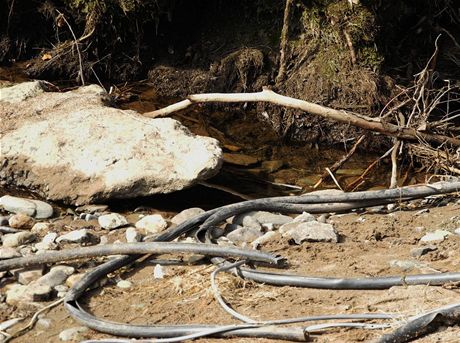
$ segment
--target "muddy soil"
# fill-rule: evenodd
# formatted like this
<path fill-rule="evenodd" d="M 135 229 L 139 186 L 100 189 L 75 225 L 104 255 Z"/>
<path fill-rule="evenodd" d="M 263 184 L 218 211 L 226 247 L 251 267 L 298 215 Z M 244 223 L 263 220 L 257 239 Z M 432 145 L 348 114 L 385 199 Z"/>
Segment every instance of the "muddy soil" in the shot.
<path fill-rule="evenodd" d="M 317 276 L 344 277 L 366 277 L 456 271 L 460 263 L 460 235 L 451 235 L 441 242 L 435 242 L 436 249 L 418 258 L 411 256 L 411 249 L 418 247 L 420 238 L 427 232 L 438 229 L 453 230 L 460 227 L 460 202 L 452 197 L 448 204 L 445 200 L 427 203 L 415 202 L 392 213 L 353 213 L 342 215 L 333 215 L 327 220 L 333 224 L 340 236 L 340 243 L 304 243 L 300 245 L 291 245 L 281 240 L 273 242 L 263 249 L 286 257 L 291 265 L 286 272 Z M 133 324 L 226 323 L 236 322 L 216 304 L 211 291 L 209 276 L 214 267 L 206 265 L 187 266 L 181 265 L 164 265 L 165 279 L 153 279 L 153 265 L 147 263 L 135 269 L 111 275 L 106 286 L 92 291 L 82 304 L 90 312 L 106 320 Z M 387 290 L 371 291 L 323 290 L 289 287 L 277 287 L 248 282 L 230 275 L 220 275 L 218 279 L 221 293 L 234 308 L 249 317 L 260 319 L 288 318 L 298 316 L 345 313 L 389 312 L 410 316 L 460 300 L 460 292 L 457 284 L 435 287 L 426 285 L 393 287 Z M 52 320 L 49 329 L 38 326 L 13 342 L 60 342 L 58 334 L 65 329 L 80 325 L 71 318 L 63 307 L 59 306 L 43 316 Z M 374 340 L 389 330 L 332 329 L 311 336 L 313 342 L 366 342 Z M 441 328 L 437 332 L 423 338 L 417 342 L 457 342 L 460 334 L 460 326 Z M 56 227 L 66 230 L 77 227 L 94 225 L 94 235 L 103 234 L 97 227 L 97 222 L 72 221 L 72 216 L 65 216 L 55 222 Z M 8 309 L 1 305 L 0 321 L 19 316 L 31 315 L 35 309 Z M 89 330 L 80 337 L 90 339 L 108 338 L 108 335 Z M 130 289 L 117 288 L 114 281 L 120 278 L 130 280 L 133 285 Z M 408 269 L 397 268 L 393 261 L 412 261 L 415 266 Z M 123 240 L 123 230 L 115 230 L 109 236 L 110 241 Z M 232 342 L 272 342 L 265 339 L 226 339 Z M 82 271 L 94 262 L 71 264 Z M 135 222 L 140 213 L 127 213 L 129 222 Z M 197 342 L 218 342 L 223 340 L 206 338 Z M 395 320 L 390 323 L 393 328 L 402 323 Z M 162 212 L 169 219 L 175 212 Z"/>

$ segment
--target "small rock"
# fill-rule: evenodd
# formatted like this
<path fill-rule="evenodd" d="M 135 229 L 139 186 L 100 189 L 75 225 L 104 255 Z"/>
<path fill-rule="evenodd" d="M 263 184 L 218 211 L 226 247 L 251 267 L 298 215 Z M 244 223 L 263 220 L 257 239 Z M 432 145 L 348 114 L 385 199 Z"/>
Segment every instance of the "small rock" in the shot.
<path fill-rule="evenodd" d="M 22 246 L 19 251 L 23 257 L 29 256 L 34 254 L 36 251 L 34 247 L 30 245 L 24 245 L 26 246 Z"/>
<path fill-rule="evenodd" d="M 232 220 L 232 224 L 238 226 L 244 227 L 250 229 L 261 231 L 262 230 L 262 226 L 261 225 L 254 217 L 241 215 L 236 217 Z"/>
<path fill-rule="evenodd" d="M 99 245 L 103 245 L 108 244 L 109 240 L 107 236 L 105 235 L 101 236 L 100 237 Z"/>
<path fill-rule="evenodd" d="M 46 285 L 52 287 L 62 284 L 66 281 L 68 277 L 74 273 L 75 269 L 69 266 L 54 266 L 49 272 L 33 282 L 33 285 Z"/>
<path fill-rule="evenodd" d="M 39 318 L 36 323 L 36 326 L 42 329 L 50 329 L 52 325 L 53 322 L 52 321 L 50 318 Z"/>
<path fill-rule="evenodd" d="M 142 240 L 142 236 L 140 232 L 138 232 L 136 228 L 132 227 L 128 227 L 126 230 L 125 234 L 126 240 L 128 243 L 132 243 L 139 242 Z"/>
<path fill-rule="evenodd" d="M 42 222 L 38 223 L 37 223 L 32 227 L 31 232 L 35 233 L 36 234 L 41 235 L 45 234 L 53 229 L 53 225 L 51 223 L 47 223 Z"/>
<path fill-rule="evenodd" d="M 203 209 L 199 208 L 190 208 L 185 210 L 184 210 L 179 213 L 172 218 L 171 221 L 173 224 L 178 225 L 187 220 L 195 217 L 204 213 L 205 212 Z"/>
<path fill-rule="evenodd" d="M 109 207 L 106 205 L 84 205 L 76 208 L 76 212 L 79 213 L 90 213 L 88 214 L 102 213 L 108 210 Z"/>
<path fill-rule="evenodd" d="M 39 301 L 46 301 L 50 299 L 52 291 L 52 288 L 48 286 L 39 284 L 37 285 L 33 284 L 25 285 L 15 284 L 10 286 L 6 293 L 6 303 L 17 306 L 22 303 L 34 302 Z"/>
<path fill-rule="evenodd" d="M 262 246 L 271 241 L 275 239 L 274 238 L 278 236 L 278 234 L 274 231 L 269 231 L 264 234 L 256 239 L 251 243 L 251 245 L 253 249 L 257 249 Z"/>
<path fill-rule="evenodd" d="M 314 221 L 316 222 L 305 222 L 289 223 L 282 226 L 279 230 L 283 237 L 285 237 L 293 241 L 297 244 L 300 244 L 305 241 L 316 242 L 338 242 L 338 237 L 332 225 L 328 224 L 321 223 Z"/>
<path fill-rule="evenodd" d="M 135 225 L 135 227 L 139 229 L 144 230 L 146 234 L 155 234 L 161 232 L 166 229 L 168 225 L 167 223 L 161 215 L 157 214 L 153 215 L 148 215 L 140 219 Z"/>
<path fill-rule="evenodd" d="M 420 257 L 428 253 L 429 252 L 437 250 L 437 247 L 434 245 L 426 245 L 428 246 L 419 247 L 411 249 L 411 255 L 414 257 Z"/>
<path fill-rule="evenodd" d="M 81 229 L 79 230 L 75 230 L 63 235 L 58 237 L 56 240 L 57 243 L 67 242 L 70 243 L 84 243 L 90 241 L 91 238 L 89 233 L 87 229 Z"/>
<path fill-rule="evenodd" d="M 79 335 L 89 330 L 87 329 L 89 328 L 82 326 L 78 327 L 75 327 L 64 330 L 59 333 L 59 339 L 62 341 L 78 341 L 79 339 Z"/>
<path fill-rule="evenodd" d="M 163 279 L 165 275 L 162 265 L 158 264 L 156 264 L 154 268 L 154 272 L 153 274 L 155 279 Z"/>
<path fill-rule="evenodd" d="M 85 276 L 85 273 L 77 273 L 79 274 L 74 274 L 69 276 L 66 281 L 65 284 L 67 286 L 70 288 L 71 288 L 79 281 Z"/>
<path fill-rule="evenodd" d="M 227 234 L 226 236 L 229 240 L 238 245 L 244 243 L 248 243 L 253 241 L 262 236 L 264 234 L 259 230 L 255 229 L 246 227 L 241 227 Z"/>
<path fill-rule="evenodd" d="M 285 215 L 275 214 L 269 212 L 263 211 L 254 211 L 246 213 L 237 216 L 233 219 L 232 223 L 240 225 L 255 228 L 257 227 L 253 224 L 253 220 L 259 224 L 259 226 L 262 224 L 267 224 L 271 223 L 277 228 L 285 224 L 292 222 L 294 220 L 290 217 Z M 252 218 L 250 222 L 248 222 L 248 218 Z"/>
<path fill-rule="evenodd" d="M 24 232 L 19 232 L 17 233 L 4 235 L 2 239 L 4 248 L 5 247 L 16 247 L 25 244 L 33 242 L 36 238 L 35 234 L 32 233 L 28 231 L 22 231 Z"/>
<path fill-rule="evenodd" d="M 451 234 L 449 231 L 443 230 L 436 230 L 436 231 L 425 234 L 419 241 L 423 243 L 437 241 L 443 241 L 448 235 L 452 235 Z"/>
<path fill-rule="evenodd" d="M 0 260 L 13 258 L 22 256 L 15 248 L 11 247 L 7 247 L 3 246 L 4 247 L 0 247 Z"/>
<path fill-rule="evenodd" d="M 35 204 L 32 202 L 25 199 L 7 195 L 0 198 L 0 204 L 6 211 L 14 213 L 23 213 L 32 216 L 35 214 Z"/>
<path fill-rule="evenodd" d="M 23 213 L 34 217 L 38 219 L 45 219 L 51 217 L 53 214 L 53 210 L 52 206 L 42 201 L 33 199 L 25 199 L 6 195 L 0 198 L 0 203 L 6 211 L 14 213 Z"/>
<path fill-rule="evenodd" d="M 404 271 L 408 271 L 413 269 L 422 267 L 424 266 L 415 261 L 405 260 L 391 260 L 389 263 L 391 267 L 398 268 Z"/>
<path fill-rule="evenodd" d="M 27 285 L 43 276 L 43 269 L 41 266 L 40 268 L 28 269 L 21 269 L 14 271 L 14 275 L 17 279 L 19 283 L 23 285 Z"/>
<path fill-rule="evenodd" d="M 35 223 L 33 218 L 24 213 L 20 213 L 13 215 L 9 220 L 9 226 L 16 229 L 26 230 L 27 229 L 31 229 L 34 224 Z"/>
<path fill-rule="evenodd" d="M 454 232 L 456 235 L 460 235 L 460 228 L 458 228 L 454 230 Z"/>
<path fill-rule="evenodd" d="M 35 212 L 34 217 L 38 219 L 46 219 L 52 217 L 54 211 L 52 206 L 45 202 L 38 200 L 32 199 L 28 200 L 35 204 Z"/>
<path fill-rule="evenodd" d="M 312 214 L 305 212 L 304 212 L 300 215 L 299 215 L 293 219 L 293 222 L 305 222 L 316 221 L 316 219 Z"/>
<path fill-rule="evenodd" d="M 86 221 L 94 220 L 98 219 L 99 215 L 97 215 L 86 213 L 80 213 L 79 218 Z"/>
<path fill-rule="evenodd" d="M 56 239 L 58 236 L 58 234 L 54 232 L 49 232 L 43 237 L 42 242 L 42 243 L 47 244 L 54 243 Z"/>
<path fill-rule="evenodd" d="M 69 289 L 70 288 L 65 285 L 58 285 L 54 287 L 54 289 L 57 293 L 57 297 L 60 298 L 61 298 L 65 297 Z"/>
<path fill-rule="evenodd" d="M 118 228 L 124 226 L 128 224 L 128 222 L 125 217 L 117 213 L 110 213 L 112 214 L 102 215 L 98 217 L 98 222 L 101 227 L 105 229 L 110 230 Z"/>
<path fill-rule="evenodd" d="M 130 288 L 132 287 L 132 283 L 130 281 L 126 280 L 122 280 L 118 282 L 117 283 L 117 287 L 124 289 Z"/>

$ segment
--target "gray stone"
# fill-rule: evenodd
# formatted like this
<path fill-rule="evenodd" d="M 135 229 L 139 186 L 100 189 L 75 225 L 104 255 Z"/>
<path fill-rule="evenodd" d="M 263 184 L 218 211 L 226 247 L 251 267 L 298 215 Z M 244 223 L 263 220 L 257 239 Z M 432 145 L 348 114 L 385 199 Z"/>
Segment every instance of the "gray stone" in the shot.
<path fill-rule="evenodd" d="M 125 289 L 130 288 L 132 287 L 132 283 L 130 281 L 126 280 L 122 280 L 118 282 L 117 283 L 117 287 Z"/>
<path fill-rule="evenodd" d="M 27 230 L 32 228 L 35 222 L 33 218 L 28 215 L 24 213 L 17 213 L 10 217 L 9 221 L 9 226 L 13 228 L 23 230 Z"/>
<path fill-rule="evenodd" d="M 42 317 L 44 318 L 39 318 L 36 323 L 37 328 L 46 329 L 44 330 L 49 329 L 52 327 L 53 321 L 49 318 Z"/>
<path fill-rule="evenodd" d="M 37 250 L 54 250 L 57 246 L 54 242 L 58 236 L 57 233 L 53 232 L 49 232 L 43 237 L 42 241 L 34 245 Z"/>
<path fill-rule="evenodd" d="M 28 231 L 22 231 L 24 232 L 19 232 L 17 233 L 4 235 L 2 239 L 4 248 L 5 247 L 15 247 L 35 241 L 36 237 L 35 234 L 32 233 Z"/>
<path fill-rule="evenodd" d="M 87 229 L 81 229 L 79 230 L 75 230 L 63 235 L 58 237 L 56 240 L 57 243 L 61 243 L 65 242 L 70 243 L 84 243 L 90 241 L 91 237 Z"/>
<path fill-rule="evenodd" d="M 52 206 L 42 201 L 37 200 L 33 199 L 26 199 L 7 195 L 0 198 L 0 203 L 6 211 L 14 213 L 23 213 L 34 217 L 38 219 L 45 219 L 51 217 L 53 214 L 53 210 Z"/>
<path fill-rule="evenodd" d="M 305 212 L 303 212 L 303 213 L 297 216 L 293 219 L 293 222 L 305 222 L 316 221 L 316 219 L 312 214 Z"/>
<path fill-rule="evenodd" d="M 98 222 L 101 227 L 105 229 L 110 230 L 118 228 L 124 226 L 128 224 L 128 222 L 125 217 L 117 213 L 110 213 L 112 214 L 102 215 L 98 217 Z"/>
<path fill-rule="evenodd" d="M 178 225 L 187 220 L 195 217 L 204 213 L 205 212 L 203 209 L 199 208 L 190 208 L 185 210 L 184 210 L 179 213 L 172 218 L 171 221 L 173 224 Z"/>
<path fill-rule="evenodd" d="M 80 327 L 75 327 L 64 330 L 59 333 L 59 339 L 66 342 L 69 341 L 78 341 L 81 334 L 86 332 L 89 330 L 88 328 L 83 326 L 78 326 Z"/>
<path fill-rule="evenodd" d="M 424 246 L 411 249 L 411 255 L 414 257 L 420 257 L 428 253 L 429 252 L 437 250 L 437 247 L 434 245 L 426 245 L 428 246 Z"/>
<path fill-rule="evenodd" d="M 32 217 L 35 213 L 35 204 L 28 200 L 16 197 L 9 195 L 5 195 L 0 198 L 0 205 L 7 211 L 13 213 L 24 213 Z"/>
<path fill-rule="evenodd" d="M 389 263 L 391 267 L 398 268 L 404 271 L 407 271 L 418 268 L 422 268 L 425 266 L 416 261 L 406 260 L 391 260 Z"/>
<path fill-rule="evenodd" d="M 262 236 L 264 234 L 259 230 L 255 229 L 246 227 L 241 227 L 227 234 L 226 236 L 229 240 L 238 245 L 240 244 L 247 243 L 251 242 L 258 238 Z"/>
<path fill-rule="evenodd" d="M 19 105 L 9 103 L 11 97 L 2 96 L 0 117 L 4 119 L 0 124 L 0 144 L 2 148 L 0 178 L 3 182 L 36 190 L 41 195 L 51 200 L 80 205 L 112 199 L 123 199 L 177 191 L 215 175 L 222 164 L 222 152 L 218 141 L 212 138 L 196 136 L 179 122 L 169 118 L 147 118 L 136 112 L 105 106 L 110 102 L 107 94 L 100 86 L 92 85 L 65 92 L 46 92 L 25 100 Z"/>
<path fill-rule="evenodd" d="M 125 234 L 126 240 L 128 243 L 132 243 L 139 242 L 142 240 L 142 234 L 139 232 L 138 232 L 136 228 L 132 227 L 128 227 L 126 230 Z"/>
<path fill-rule="evenodd" d="M 275 240 L 278 236 L 278 234 L 274 231 L 269 231 L 264 234 L 253 241 L 252 240 L 251 246 L 253 249 L 257 249 L 265 245 L 270 242 Z"/>
<path fill-rule="evenodd" d="M 290 217 L 285 215 L 278 214 L 274 214 L 269 212 L 263 211 L 253 211 L 236 216 L 231 223 L 254 228 L 258 228 L 254 224 L 253 220 L 259 224 L 259 226 L 263 224 L 272 224 L 275 228 L 279 227 L 284 224 L 292 222 L 294 220 Z M 249 222 L 249 217 L 251 219 Z"/>
<path fill-rule="evenodd" d="M 13 247 L 7 247 L 3 246 L 1 247 L 0 248 L 0 260 L 13 258 L 23 256 Z"/>
<path fill-rule="evenodd" d="M 454 230 L 454 232 L 456 235 L 460 235 L 460 228 L 458 228 Z"/>
<path fill-rule="evenodd" d="M 139 229 L 144 230 L 145 234 L 154 234 L 159 233 L 165 230 L 168 226 L 167 222 L 164 219 L 161 215 L 157 214 L 153 215 L 149 215 L 145 216 L 142 218 L 137 222 L 136 221 L 135 227 Z"/>
<path fill-rule="evenodd" d="M 14 275 L 17 279 L 19 283 L 23 285 L 27 285 L 43 276 L 43 269 L 44 268 L 40 267 L 39 268 L 29 269 L 19 269 L 14 271 Z"/>
<path fill-rule="evenodd" d="M 237 216 L 232 220 L 232 224 L 235 225 L 244 227 L 260 231 L 262 230 L 262 227 L 260 223 L 255 218 L 250 215 L 239 215 L 241 216 Z"/>
<path fill-rule="evenodd" d="M 16 306 L 22 303 L 36 302 L 41 301 L 46 301 L 50 299 L 52 292 L 52 288 L 48 286 L 44 285 L 37 285 L 33 284 L 25 285 L 15 284 L 10 286 L 6 293 L 6 302 L 7 304 Z"/>
<path fill-rule="evenodd" d="M 293 241 L 297 244 L 300 244 L 305 241 L 314 242 L 338 242 L 338 237 L 332 225 L 316 222 L 310 221 L 312 222 L 301 222 L 289 223 L 282 226 L 279 230 L 283 237 L 285 237 Z"/>
<path fill-rule="evenodd" d="M 53 229 L 53 225 L 51 223 L 39 222 L 41 223 L 37 223 L 32 227 L 31 232 L 32 232 L 39 235 L 47 234 L 46 233 Z"/>
<path fill-rule="evenodd" d="M 1 88 L 0 95 L 0 102 L 5 102 L 13 104 L 19 103 L 25 100 L 36 96 L 44 92 L 44 86 L 43 82 L 39 81 L 33 81 L 29 82 L 25 82 L 9 87 Z"/>
<path fill-rule="evenodd" d="M 74 273 L 75 269 L 69 266 L 54 266 L 49 272 L 33 282 L 34 283 L 30 285 L 46 285 L 50 287 L 54 287 L 62 284 L 66 281 L 68 277 Z"/>
<path fill-rule="evenodd" d="M 424 243 L 438 241 L 443 241 L 448 235 L 452 235 L 451 234 L 449 231 L 443 230 L 436 230 L 436 231 L 425 234 L 420 240 L 421 243 Z"/>

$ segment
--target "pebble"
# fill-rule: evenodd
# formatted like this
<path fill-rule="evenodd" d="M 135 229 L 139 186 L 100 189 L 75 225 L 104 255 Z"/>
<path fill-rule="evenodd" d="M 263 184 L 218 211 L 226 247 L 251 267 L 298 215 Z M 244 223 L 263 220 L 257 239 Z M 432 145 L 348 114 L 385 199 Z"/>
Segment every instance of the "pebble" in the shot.
<path fill-rule="evenodd" d="M 451 235 L 452 234 L 448 231 L 444 230 L 436 230 L 436 231 L 425 234 L 420 240 L 420 242 L 425 243 L 427 242 L 442 241 L 449 235 Z"/>
<path fill-rule="evenodd" d="M 28 215 L 33 216 L 38 219 L 45 219 L 51 217 L 53 214 L 53 210 L 52 206 L 43 201 L 32 199 L 26 199 L 7 195 L 0 198 L 0 203 L 6 211 L 14 213 L 23 213 Z"/>
<path fill-rule="evenodd" d="M 142 234 L 134 227 L 128 227 L 126 230 L 125 234 L 126 240 L 128 243 L 132 243 L 139 242 L 142 240 Z"/>
<path fill-rule="evenodd" d="M 160 215 L 158 214 L 154 214 L 156 215 L 148 215 L 142 218 L 137 222 L 136 221 L 135 227 L 139 229 L 144 230 L 146 234 L 154 234 L 159 233 L 166 229 L 168 225 L 164 218 Z"/>
<path fill-rule="evenodd" d="M 70 275 L 67 279 L 65 283 L 65 285 L 71 288 L 79 281 L 84 277 L 85 273 L 78 273 L 76 274 Z"/>
<path fill-rule="evenodd" d="M 236 216 L 232 222 L 235 224 L 239 224 L 243 223 L 243 227 L 247 225 L 244 225 L 244 219 L 250 217 L 254 219 L 260 224 L 273 224 L 277 228 L 285 224 L 292 222 L 293 218 L 285 215 L 277 214 L 265 211 L 253 211 L 247 213 Z"/>
<path fill-rule="evenodd" d="M 51 328 L 52 324 L 52 320 L 49 318 L 42 317 L 44 318 L 39 318 L 36 323 L 36 326 L 43 329 L 47 329 Z"/>
<path fill-rule="evenodd" d="M 23 285 L 27 285 L 43 276 L 43 269 L 44 268 L 40 267 L 39 268 L 29 269 L 21 269 L 14 271 L 14 275 L 17 279 L 19 283 Z"/>
<path fill-rule="evenodd" d="M 273 240 L 275 240 L 273 239 L 279 235 L 274 231 L 269 231 L 264 234 L 256 239 L 251 243 L 251 247 L 254 249 L 257 249 L 269 242 Z"/>
<path fill-rule="evenodd" d="M 48 232 L 44 237 L 40 243 L 35 244 L 35 248 L 38 250 L 53 250 L 58 246 L 54 243 L 58 235 L 57 233 L 53 232 Z"/>
<path fill-rule="evenodd" d="M 102 235 L 104 236 L 100 236 L 100 238 L 99 245 L 103 245 L 108 244 L 109 240 L 107 235 Z"/>
<path fill-rule="evenodd" d="M 312 214 L 305 212 L 303 212 L 303 213 L 297 216 L 293 219 L 293 222 L 305 222 L 316 221 L 316 219 Z"/>
<path fill-rule="evenodd" d="M 67 242 L 70 243 L 82 243 L 90 241 L 90 235 L 87 229 L 82 229 L 78 230 L 75 230 L 63 235 L 58 237 L 56 240 L 57 243 Z"/>
<path fill-rule="evenodd" d="M 338 238 L 337 234 L 331 224 L 320 223 L 315 221 L 316 222 L 303 222 L 289 223 L 282 226 L 279 230 L 283 237 L 285 237 L 293 241 L 297 244 L 300 244 L 305 241 L 314 242 L 331 242 L 338 243 Z"/>
<path fill-rule="evenodd" d="M 69 276 L 73 274 L 75 270 L 73 267 L 60 265 L 62 266 L 56 266 L 52 268 L 49 272 L 33 282 L 33 285 L 45 285 L 50 287 L 54 287 L 62 284 L 66 281 Z"/>
<path fill-rule="evenodd" d="M 62 341 L 78 341 L 79 339 L 79 334 L 84 333 L 89 330 L 88 328 L 83 326 L 78 326 L 80 327 L 75 327 L 64 330 L 60 332 L 58 338 Z"/>
<path fill-rule="evenodd" d="M 28 285 L 12 284 L 6 292 L 6 303 L 10 305 L 14 305 L 16 306 L 22 303 L 34 302 L 41 301 L 46 301 L 51 298 L 52 290 L 50 286 L 38 284 L 37 285 L 33 284 Z"/>
<path fill-rule="evenodd" d="M 419 262 L 408 260 L 391 260 L 388 264 L 392 267 L 398 268 L 404 271 L 409 271 L 409 270 L 423 267 L 425 266 L 419 263 Z"/>
<path fill-rule="evenodd" d="M 248 227 L 241 227 L 227 234 L 226 237 L 231 241 L 237 245 L 251 242 L 260 237 L 264 234 L 259 230 Z"/>
<path fill-rule="evenodd" d="M 39 223 L 34 224 L 31 230 L 31 232 L 35 233 L 36 234 L 41 235 L 46 233 L 53 229 L 53 225 L 49 223 L 41 222 Z"/>
<path fill-rule="evenodd" d="M 132 287 L 132 283 L 130 281 L 126 280 L 122 280 L 118 282 L 117 283 L 117 287 L 124 289 L 130 288 Z"/>
<path fill-rule="evenodd" d="M 97 215 L 92 214 L 88 213 L 80 213 L 79 218 L 83 220 L 88 221 L 98 219 L 99 216 Z"/>
<path fill-rule="evenodd" d="M 8 222 L 10 227 L 17 229 L 26 230 L 31 229 L 35 223 L 34 219 L 28 215 L 24 213 L 17 213 L 10 217 L 10 218 Z"/>
<path fill-rule="evenodd" d="M 111 214 L 102 215 L 98 217 L 98 222 L 101 227 L 105 229 L 110 230 L 118 228 L 124 226 L 128 224 L 128 222 L 125 217 L 117 213 L 109 213 Z"/>
<path fill-rule="evenodd" d="M 23 256 L 13 247 L 7 247 L 4 246 L 0 247 L 0 260 L 4 259 L 8 259 Z"/>
<path fill-rule="evenodd" d="M 0 205 L 7 211 L 13 213 L 23 213 L 32 216 L 35 214 L 35 204 L 28 200 L 16 197 L 6 195 L 0 198 Z"/>
<path fill-rule="evenodd" d="M 460 235 L 460 228 L 458 228 L 454 230 L 454 232 L 456 235 Z"/>
<path fill-rule="evenodd" d="M 154 279 L 163 279 L 165 275 L 162 265 L 158 264 L 156 264 L 154 268 L 154 272 L 153 273 Z"/>
<path fill-rule="evenodd" d="M 428 246 L 419 247 L 411 249 L 411 255 L 414 257 L 420 257 L 428 253 L 429 252 L 437 250 L 437 247 L 434 245 L 426 245 Z"/>
<path fill-rule="evenodd" d="M 19 232 L 17 233 L 4 235 L 2 239 L 4 248 L 5 247 L 16 247 L 25 244 L 33 242 L 36 238 L 35 234 L 32 233 L 28 231 L 22 231 L 24 232 Z"/>
<path fill-rule="evenodd" d="M 193 218 L 204 213 L 205 212 L 203 209 L 199 208 L 190 208 L 185 210 L 184 210 L 179 213 L 172 218 L 171 221 L 173 224 L 178 225 L 189 219 Z"/>

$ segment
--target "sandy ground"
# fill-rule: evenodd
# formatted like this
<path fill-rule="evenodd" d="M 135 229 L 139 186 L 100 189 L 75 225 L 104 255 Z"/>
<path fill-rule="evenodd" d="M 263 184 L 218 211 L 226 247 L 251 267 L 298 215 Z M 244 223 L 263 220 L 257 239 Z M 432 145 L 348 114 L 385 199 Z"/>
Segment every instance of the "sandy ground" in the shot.
<path fill-rule="evenodd" d="M 304 243 L 300 245 L 290 245 L 282 240 L 273 242 L 263 249 L 287 257 L 290 267 L 285 272 L 316 276 L 345 277 L 366 277 L 456 271 L 460 263 L 460 235 L 450 235 L 443 241 L 434 243 L 437 249 L 418 258 L 411 256 L 411 249 L 420 246 L 419 240 L 425 233 L 440 229 L 452 231 L 460 226 L 460 206 L 454 198 L 447 204 L 432 203 L 425 205 L 418 202 L 391 213 L 353 213 L 328 218 L 340 235 L 339 243 Z M 205 264 L 193 266 L 175 265 L 164 265 L 165 279 L 153 279 L 153 264 L 146 264 L 136 269 L 112 276 L 107 285 L 91 292 L 84 302 L 84 306 L 95 315 L 108 320 L 132 324 L 227 323 L 235 322 L 215 301 L 210 286 L 210 274 L 214 267 Z M 234 308 L 247 316 L 262 320 L 310 315 L 373 312 L 377 313 L 390 312 L 405 315 L 413 315 L 460 300 L 458 285 L 452 284 L 440 288 L 426 285 L 393 287 L 389 289 L 375 291 L 323 290 L 289 287 L 277 287 L 245 281 L 231 275 L 219 274 L 218 278 L 220 289 L 224 297 Z M 49 328 L 38 326 L 13 342 L 60 342 L 58 335 L 64 329 L 79 326 L 61 305 L 43 315 L 52 320 Z M 364 342 L 373 341 L 389 330 L 330 329 L 309 339 L 315 342 Z M 437 332 L 418 340 L 418 342 L 457 342 L 460 335 L 460 326 L 441 328 Z M 19 316 L 30 315 L 35 311 L 31 308 L 11 308 L 1 304 L 0 321 Z M 90 330 L 80 336 L 81 340 L 110 337 Z M 130 280 L 133 285 L 131 289 L 122 289 L 115 286 L 115 281 L 119 278 Z M 416 262 L 412 268 L 403 269 L 394 265 L 394 260 Z M 70 216 L 55 222 L 64 230 L 70 229 Z M 119 229 L 109 235 L 110 242 L 122 238 L 125 230 Z M 264 339 L 231 339 L 232 342 L 272 342 Z M 89 224 L 79 220 L 71 222 L 73 227 Z M 199 339 L 198 342 L 219 342 L 223 339 Z M 88 264 L 74 263 L 83 272 Z M 130 214 L 127 219 L 134 222 L 138 214 Z M 398 327 L 402 321 L 392 320 L 392 327 Z M 93 232 L 97 235 L 104 233 L 95 228 Z"/>

